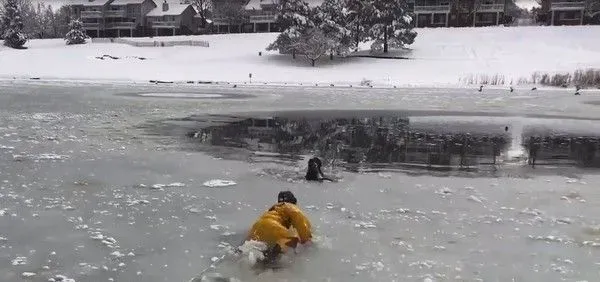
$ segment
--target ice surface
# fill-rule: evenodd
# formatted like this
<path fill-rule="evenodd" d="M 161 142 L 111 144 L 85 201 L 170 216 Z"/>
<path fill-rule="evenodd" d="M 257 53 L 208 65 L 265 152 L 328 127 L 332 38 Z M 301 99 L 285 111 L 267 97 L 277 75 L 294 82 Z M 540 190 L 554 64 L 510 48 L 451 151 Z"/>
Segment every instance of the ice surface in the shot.
<path fill-rule="evenodd" d="M 567 91 L 541 91 L 531 94 L 539 108 L 529 108 L 517 99 L 506 98 L 504 105 L 490 107 L 488 103 L 506 93 L 490 91 L 487 97 L 462 89 L 424 89 L 384 91 L 251 89 L 258 96 L 254 99 L 199 101 L 115 96 L 119 93 L 181 90 L 180 86 L 85 84 L 68 83 L 58 86 L 42 83 L 0 82 L 0 144 L 16 147 L 11 150 L 0 150 L 0 199 L 4 216 L 0 216 L 0 253 L 6 263 L 0 264 L 0 281 L 20 281 L 22 272 L 36 272 L 35 281 L 57 280 L 60 274 L 78 281 L 187 281 L 212 264 L 217 263 L 213 271 L 244 281 L 481 281 L 596 281 L 600 252 L 599 222 L 600 206 L 600 177 L 595 171 L 564 167 L 553 169 L 516 167 L 510 176 L 441 176 L 395 172 L 340 172 L 343 183 L 288 182 L 276 175 L 301 177 L 306 162 L 293 159 L 281 163 L 235 161 L 222 151 L 219 159 L 194 150 L 196 144 L 185 137 L 186 130 L 168 125 L 162 129 L 175 134 L 147 134 L 148 122 L 174 117 L 183 119 L 197 113 L 215 113 L 220 118 L 230 112 L 256 111 L 268 109 L 364 109 L 376 104 L 389 108 L 425 110 L 451 105 L 450 110 L 530 114 L 550 114 L 598 118 L 598 109 L 573 98 Z M 230 254 L 226 260 L 212 261 L 242 243 L 251 224 L 275 202 L 277 193 L 283 189 L 295 192 L 301 209 L 308 215 L 315 230 L 315 247 L 300 248 L 283 259 L 284 268 L 255 274 L 246 255 L 239 264 Z M 241 189 L 198 189 L 207 179 L 233 179 Z M 597 121 L 569 121 L 556 119 L 545 122 L 575 130 L 593 128 Z M 14 160 L 13 154 L 37 156 L 50 153 L 69 157 L 62 160 Z M 512 118 L 498 120 L 501 131 Z M 600 97 L 592 92 L 585 99 L 594 100 Z M 160 189 L 150 189 L 153 184 L 161 184 Z"/>

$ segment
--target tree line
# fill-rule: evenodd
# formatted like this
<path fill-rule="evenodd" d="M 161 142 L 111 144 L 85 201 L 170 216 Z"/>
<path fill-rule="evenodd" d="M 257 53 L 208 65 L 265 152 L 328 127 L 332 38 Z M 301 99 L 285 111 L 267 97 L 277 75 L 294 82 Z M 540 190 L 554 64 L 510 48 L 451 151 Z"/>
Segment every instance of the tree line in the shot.
<path fill-rule="evenodd" d="M 28 39 L 64 38 L 68 44 L 82 44 L 88 38 L 82 24 L 77 20 L 72 20 L 68 6 L 62 6 L 55 11 L 52 6 L 41 3 L 34 4 L 29 0 L 0 0 L 0 35 L 0 39 L 4 39 L 4 45 L 14 48 L 22 48 Z"/>
<path fill-rule="evenodd" d="M 41 39 L 46 38 L 62 38 L 69 30 L 69 24 L 71 20 L 68 6 L 63 6 L 55 10 L 50 4 L 40 3 L 34 3 L 29 0 L 0 0 L 0 16 L 4 16 L 8 11 L 7 6 L 11 6 L 15 5 L 23 24 L 22 33 L 29 39 L 37 38 Z M 3 37 L 4 31 L 9 27 L 3 20 L 0 24 L 0 37 Z"/>

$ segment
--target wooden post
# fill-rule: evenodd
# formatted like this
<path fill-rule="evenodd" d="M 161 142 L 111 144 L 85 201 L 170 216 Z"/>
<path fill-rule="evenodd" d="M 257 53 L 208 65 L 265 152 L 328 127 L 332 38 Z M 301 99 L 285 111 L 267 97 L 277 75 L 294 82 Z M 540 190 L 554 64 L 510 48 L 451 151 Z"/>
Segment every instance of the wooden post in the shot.
<path fill-rule="evenodd" d="M 268 28 L 267 32 L 271 32 L 271 22 L 267 22 L 267 26 Z"/>
<path fill-rule="evenodd" d="M 171 35 L 175 36 L 176 34 L 176 30 L 174 26 L 173 29 L 173 34 Z"/>
<path fill-rule="evenodd" d="M 419 14 L 415 14 L 415 28 L 418 28 L 418 24 Z"/>
<path fill-rule="evenodd" d="M 551 19 L 551 25 L 554 26 L 555 24 L 554 25 L 555 19 L 555 12 L 553 9 Z"/>
<path fill-rule="evenodd" d="M 583 25 L 584 11 L 582 8 L 581 12 L 580 25 Z"/>
<path fill-rule="evenodd" d="M 499 24 L 499 12 L 497 12 L 496 25 L 497 27 Z"/>
<path fill-rule="evenodd" d="M 120 34 L 120 30 L 121 29 L 117 28 L 117 37 L 121 38 L 119 37 L 121 37 Z"/>

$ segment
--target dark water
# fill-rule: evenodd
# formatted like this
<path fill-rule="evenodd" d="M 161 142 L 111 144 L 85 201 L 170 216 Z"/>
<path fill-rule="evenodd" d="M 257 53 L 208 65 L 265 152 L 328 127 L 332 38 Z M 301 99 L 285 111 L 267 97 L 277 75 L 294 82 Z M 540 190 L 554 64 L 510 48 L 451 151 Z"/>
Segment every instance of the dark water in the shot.
<path fill-rule="evenodd" d="M 307 155 L 319 156 L 327 165 L 338 166 L 351 171 L 387 169 L 423 169 L 431 171 L 468 171 L 497 170 L 508 165 L 512 167 L 533 167 L 538 168 L 562 166 L 592 168 L 600 168 L 599 137 L 593 134 L 570 133 L 548 123 L 552 130 L 546 131 L 534 126 L 515 130 L 511 122 L 503 120 L 489 121 L 476 117 L 464 117 L 462 122 L 441 117 L 426 121 L 419 117 L 389 113 L 365 112 L 361 114 L 334 114 L 330 112 L 320 111 L 302 114 L 298 113 L 259 114 L 230 116 L 199 116 L 163 121 L 158 134 L 185 136 L 185 142 L 189 148 L 207 151 L 217 156 L 227 158 L 245 152 L 253 156 L 267 157 L 271 161 L 291 160 L 296 161 Z"/>

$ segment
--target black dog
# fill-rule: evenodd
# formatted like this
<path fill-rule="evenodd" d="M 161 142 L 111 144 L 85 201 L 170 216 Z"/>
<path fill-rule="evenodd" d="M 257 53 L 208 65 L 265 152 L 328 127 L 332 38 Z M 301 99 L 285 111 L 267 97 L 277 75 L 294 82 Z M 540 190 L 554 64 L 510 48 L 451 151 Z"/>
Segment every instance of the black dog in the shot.
<path fill-rule="evenodd" d="M 333 183 L 334 180 L 325 177 L 321 169 L 322 165 L 322 163 L 320 159 L 316 157 L 312 158 L 308 161 L 308 163 L 307 172 L 305 176 L 305 179 L 309 181 L 325 181 L 323 180 L 332 181 Z"/>

